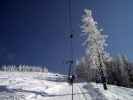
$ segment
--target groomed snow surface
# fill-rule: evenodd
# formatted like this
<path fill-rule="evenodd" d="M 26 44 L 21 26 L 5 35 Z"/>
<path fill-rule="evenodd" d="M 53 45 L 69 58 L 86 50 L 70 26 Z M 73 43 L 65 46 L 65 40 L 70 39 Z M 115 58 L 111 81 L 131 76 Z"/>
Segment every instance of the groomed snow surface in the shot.
<path fill-rule="evenodd" d="M 71 85 L 64 81 L 66 77 L 66 76 L 58 74 L 51 73 L 47 73 L 23 72 L 0 72 L 0 100 L 72 100 L 71 91 Z M 74 100 L 133 100 L 133 89 L 121 87 L 116 86 L 108 85 L 108 89 L 107 91 L 103 90 L 103 88 L 101 84 L 82 82 L 84 83 L 74 83 Z"/>

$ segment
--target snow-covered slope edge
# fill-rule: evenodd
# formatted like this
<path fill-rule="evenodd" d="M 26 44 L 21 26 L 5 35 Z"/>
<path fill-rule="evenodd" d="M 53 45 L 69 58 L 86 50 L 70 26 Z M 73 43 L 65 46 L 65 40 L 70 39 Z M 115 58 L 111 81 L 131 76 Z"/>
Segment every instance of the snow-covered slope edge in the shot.
<path fill-rule="evenodd" d="M 66 76 L 64 75 L 56 74 L 52 73 L 48 73 L 24 72 L 0 72 L 0 100 L 71 100 L 71 85 L 64 81 L 66 78 Z M 74 83 L 74 100 L 133 100 L 133 89 L 132 89 L 121 87 L 116 86 L 108 85 L 108 91 L 103 90 L 102 86 L 101 84 L 91 83 Z"/>

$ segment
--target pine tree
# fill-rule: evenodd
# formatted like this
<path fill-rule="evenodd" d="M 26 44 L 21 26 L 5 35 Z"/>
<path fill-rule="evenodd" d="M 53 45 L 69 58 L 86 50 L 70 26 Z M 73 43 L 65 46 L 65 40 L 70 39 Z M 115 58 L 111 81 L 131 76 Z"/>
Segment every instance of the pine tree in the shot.
<path fill-rule="evenodd" d="M 84 14 L 82 19 L 83 25 L 81 27 L 83 30 L 84 34 L 87 38 L 84 43 L 84 44 L 86 47 L 86 56 L 87 54 L 90 58 L 92 62 L 91 65 L 91 66 L 96 67 L 98 64 L 99 66 L 99 57 L 98 59 L 99 54 L 100 54 L 103 60 L 103 61 L 107 61 L 111 60 L 111 57 L 108 55 L 110 54 L 105 51 L 105 47 L 107 47 L 106 39 L 108 36 L 104 34 L 103 35 L 103 30 L 98 28 L 97 22 L 93 20 L 95 19 L 92 17 L 92 13 L 91 10 L 86 9 L 84 10 L 85 14 Z"/>
<path fill-rule="evenodd" d="M 100 74 L 100 77 L 101 81 L 103 84 L 104 89 L 107 90 L 106 82 L 105 71 L 105 66 L 104 61 L 108 61 L 112 59 L 111 58 L 109 55 L 110 54 L 105 51 L 105 47 L 107 47 L 106 39 L 108 36 L 104 34 L 103 35 L 103 30 L 98 28 L 97 22 L 93 20 L 95 19 L 92 17 L 92 13 L 91 10 L 86 9 L 84 10 L 85 14 L 84 14 L 82 19 L 83 25 L 81 27 L 83 30 L 84 34 L 87 38 L 84 43 L 84 44 L 86 47 L 86 55 L 89 56 L 90 61 L 91 59 L 91 64 L 90 64 L 93 68 L 97 68 Z"/>

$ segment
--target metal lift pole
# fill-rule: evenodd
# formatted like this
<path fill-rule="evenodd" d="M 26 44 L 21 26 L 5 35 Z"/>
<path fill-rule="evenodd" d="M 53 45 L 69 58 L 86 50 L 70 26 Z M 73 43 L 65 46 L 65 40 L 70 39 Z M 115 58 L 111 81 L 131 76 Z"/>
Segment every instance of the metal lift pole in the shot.
<path fill-rule="evenodd" d="M 74 65 L 73 56 L 73 36 L 74 38 L 72 27 L 72 21 L 71 16 L 72 18 L 71 13 L 71 0 L 68 0 L 68 14 L 69 28 L 69 33 L 70 31 L 69 35 L 70 33 L 69 39 L 70 37 L 70 58 L 71 56 L 69 63 L 69 67 L 68 80 L 72 87 L 72 100 L 74 100 L 73 91 L 73 87 L 74 89 L 73 84 L 74 78 L 75 78 L 73 74 L 73 63 Z"/>
<path fill-rule="evenodd" d="M 70 43 L 70 51 L 71 57 L 69 61 L 68 62 L 69 66 L 68 79 L 69 84 L 72 86 L 72 100 L 74 100 L 73 93 L 74 95 L 73 90 L 73 83 L 75 76 L 74 78 L 73 71 L 73 63 L 74 65 L 73 56 L 73 45 L 72 44 L 73 34 L 70 34 L 70 40 L 71 38 Z"/>

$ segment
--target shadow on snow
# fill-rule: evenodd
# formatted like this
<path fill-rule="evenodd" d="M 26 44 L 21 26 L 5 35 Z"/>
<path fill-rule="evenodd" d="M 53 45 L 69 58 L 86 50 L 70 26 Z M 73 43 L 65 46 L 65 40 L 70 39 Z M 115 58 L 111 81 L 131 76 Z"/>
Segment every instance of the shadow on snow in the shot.
<path fill-rule="evenodd" d="M 83 87 L 83 88 L 87 90 L 89 95 L 90 95 L 92 100 L 107 100 L 107 98 L 103 95 L 105 94 L 102 94 L 100 90 L 97 88 L 95 88 L 92 84 L 88 84 Z"/>
<path fill-rule="evenodd" d="M 39 95 L 45 97 L 51 97 L 64 96 L 68 96 L 72 95 L 72 93 L 63 94 L 59 94 L 53 95 L 55 94 L 49 94 L 45 92 L 34 91 L 21 89 L 11 89 L 6 86 L 0 86 L 0 93 L 5 92 L 3 93 L 9 94 L 7 93 L 16 94 L 17 92 L 22 93 L 20 92 L 25 93 L 32 93 L 36 95 Z M 79 92 L 77 93 L 73 93 L 73 96 L 74 95 L 78 95 L 89 94 L 89 92 Z"/>

